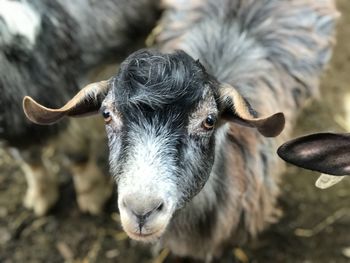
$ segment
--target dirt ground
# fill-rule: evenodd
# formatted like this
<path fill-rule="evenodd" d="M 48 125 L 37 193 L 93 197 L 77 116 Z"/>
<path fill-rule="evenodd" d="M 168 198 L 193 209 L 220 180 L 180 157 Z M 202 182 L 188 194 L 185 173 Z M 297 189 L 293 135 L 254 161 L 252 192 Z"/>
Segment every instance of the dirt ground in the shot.
<path fill-rule="evenodd" d="M 61 199 L 48 216 L 37 218 L 29 211 L 23 208 L 22 201 L 26 186 L 23 174 L 18 165 L 4 147 L 0 147 L 0 262 L 12 263 L 23 262 L 125 262 L 154 262 L 148 248 L 129 240 L 121 229 L 115 203 L 111 201 L 104 215 L 97 217 L 81 214 L 76 205 L 72 182 L 66 171 L 62 170 Z M 251 242 L 244 247 L 235 249 L 222 261 L 230 262 L 350 262 L 350 177 L 328 190 L 320 190 L 313 186 L 318 174 L 289 166 L 283 178 L 282 189 L 283 193 L 280 199 L 280 205 L 285 213 L 282 219 L 259 236 L 258 240 Z M 324 76 L 320 101 L 314 102 L 306 109 L 299 121 L 295 135 L 299 135 L 319 131 L 345 131 L 345 124 L 339 119 L 345 115 L 343 104 L 344 95 L 350 93 L 350 0 L 337 0 L 342 16 L 338 29 L 337 46 L 330 69 Z M 164 262 L 173 262 L 171 257 Z"/>

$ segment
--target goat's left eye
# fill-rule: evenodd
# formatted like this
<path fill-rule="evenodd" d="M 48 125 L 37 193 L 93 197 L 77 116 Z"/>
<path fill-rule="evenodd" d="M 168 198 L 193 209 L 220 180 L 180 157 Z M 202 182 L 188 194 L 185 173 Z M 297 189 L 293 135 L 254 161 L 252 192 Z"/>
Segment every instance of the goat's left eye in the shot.
<path fill-rule="evenodd" d="M 110 112 L 108 110 L 104 110 L 102 113 L 102 115 L 104 119 L 106 124 L 108 124 L 112 119 Z"/>
<path fill-rule="evenodd" d="M 216 117 L 214 115 L 210 114 L 210 116 L 209 114 L 205 120 L 204 120 L 202 124 L 205 129 L 209 130 L 213 129 L 216 122 Z"/>

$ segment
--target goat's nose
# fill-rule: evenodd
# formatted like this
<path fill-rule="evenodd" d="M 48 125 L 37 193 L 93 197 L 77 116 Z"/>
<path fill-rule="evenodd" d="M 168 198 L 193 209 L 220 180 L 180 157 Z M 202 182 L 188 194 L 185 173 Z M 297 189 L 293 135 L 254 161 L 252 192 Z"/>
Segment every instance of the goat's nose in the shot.
<path fill-rule="evenodd" d="M 160 212 L 164 209 L 164 202 L 162 198 L 157 198 L 142 196 L 132 195 L 128 195 L 124 197 L 122 202 L 124 207 L 137 218 L 140 230 L 147 221 L 147 220 L 150 216 Z"/>

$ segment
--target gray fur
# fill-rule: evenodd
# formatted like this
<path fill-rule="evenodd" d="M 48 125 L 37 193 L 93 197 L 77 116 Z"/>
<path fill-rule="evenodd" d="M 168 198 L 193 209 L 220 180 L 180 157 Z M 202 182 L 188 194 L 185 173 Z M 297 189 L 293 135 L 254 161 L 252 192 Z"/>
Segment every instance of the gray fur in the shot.
<path fill-rule="evenodd" d="M 168 7 L 159 26 L 158 45 L 162 52 L 142 50 L 130 55 L 122 65 L 120 71 L 110 82 L 110 90 L 101 110 L 108 116 L 107 129 L 111 154 L 110 161 L 113 173 L 118 183 L 118 203 L 123 227 L 130 237 L 146 242 L 160 239 L 160 243 L 176 254 L 210 261 L 219 256 L 227 246 L 240 244 L 250 237 L 254 237 L 271 223 L 276 221 L 280 213 L 276 206 L 276 200 L 279 194 L 279 175 L 284 170 L 275 153 L 280 140 L 289 136 L 292 125 L 306 99 L 315 96 L 318 91 L 319 78 L 329 59 L 333 43 L 335 18 L 337 14 L 332 1 L 280 0 L 224 0 L 190 1 L 186 7 L 179 0 L 166 1 Z M 230 103 L 220 98 L 224 83 L 231 84 L 251 105 L 250 112 L 269 115 L 282 110 L 288 119 L 286 130 L 278 139 L 264 139 L 256 130 L 227 122 L 224 116 L 233 112 L 225 110 Z M 209 117 L 219 119 L 214 129 L 206 129 L 205 122 Z M 155 201 L 163 203 L 162 209 L 154 209 Z M 143 213 L 136 213 L 134 207 Z"/>
<path fill-rule="evenodd" d="M 210 261 L 219 256 L 226 247 L 244 242 L 247 238 L 255 236 L 278 218 L 279 211 L 276 207 L 276 200 L 279 193 L 279 176 L 284 168 L 275 153 L 277 146 L 289 136 L 291 128 L 305 100 L 317 94 L 320 75 L 328 62 L 333 44 L 335 19 L 337 14 L 332 0 L 315 1 L 307 0 L 193 0 L 185 3 L 181 0 L 166 0 L 166 11 L 159 25 L 160 32 L 157 38 L 161 52 L 153 50 L 141 50 L 129 56 L 121 66 L 119 73 L 108 81 L 109 92 L 102 104 L 101 111 L 105 119 L 109 141 L 111 170 L 118 184 L 118 203 L 123 227 L 130 237 L 146 242 L 158 240 L 176 254 Z M 285 132 L 277 139 L 265 139 L 244 116 L 282 116 L 275 111 L 284 111 L 288 121 Z M 264 118 L 270 120 L 269 125 L 280 127 L 281 122 L 273 118 Z M 91 101 L 96 107 L 100 101 Z M 76 109 L 85 108 L 77 103 Z"/>
<path fill-rule="evenodd" d="M 277 139 L 267 139 L 246 128 L 234 125 L 222 127 L 216 136 L 215 162 L 209 180 L 203 189 L 185 208 L 176 214 L 162 239 L 162 244 L 178 255 L 210 259 L 220 254 L 225 245 L 241 243 L 248 236 L 254 237 L 268 225 L 276 220 L 279 211 L 276 207 L 276 199 L 279 193 L 279 177 L 283 167 L 274 153 L 280 141 L 289 137 L 291 128 L 301 107 L 307 98 L 314 96 L 318 93 L 319 77 L 329 60 L 334 42 L 335 19 L 337 14 L 332 0 L 319 1 L 304 0 L 286 1 L 264 0 L 224 0 L 190 1 L 186 7 L 182 6 L 180 1 L 166 1 L 169 9 L 164 15 L 160 24 L 162 30 L 158 37 L 160 48 L 165 51 L 181 49 L 202 62 L 208 71 L 221 82 L 226 82 L 237 88 L 259 113 L 269 114 L 279 109 L 285 113 L 287 121 L 285 132 Z"/>

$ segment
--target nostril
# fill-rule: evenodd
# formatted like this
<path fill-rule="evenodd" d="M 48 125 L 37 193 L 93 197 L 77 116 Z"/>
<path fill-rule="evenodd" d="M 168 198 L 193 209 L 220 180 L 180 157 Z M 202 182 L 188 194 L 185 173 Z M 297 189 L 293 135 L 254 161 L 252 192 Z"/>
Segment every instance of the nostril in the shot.
<path fill-rule="evenodd" d="M 162 203 L 164 202 L 160 203 L 156 209 L 156 211 L 160 212 L 161 211 L 162 211 L 164 207 L 164 203 Z"/>
<path fill-rule="evenodd" d="M 124 208 L 127 208 L 128 207 L 127 202 L 124 198 L 121 203 Z"/>

